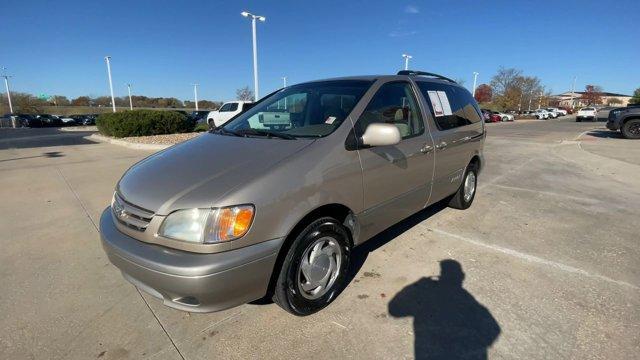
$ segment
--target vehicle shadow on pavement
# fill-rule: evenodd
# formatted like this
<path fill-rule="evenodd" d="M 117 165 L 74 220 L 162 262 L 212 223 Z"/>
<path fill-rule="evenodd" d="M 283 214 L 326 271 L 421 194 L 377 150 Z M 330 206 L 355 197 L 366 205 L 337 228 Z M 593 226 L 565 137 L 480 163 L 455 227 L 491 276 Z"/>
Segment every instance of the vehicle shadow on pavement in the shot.
<path fill-rule="evenodd" d="M 56 151 L 52 152 L 46 152 L 42 153 L 42 155 L 31 156 L 15 158 L 5 159 L 0 160 L 0 162 L 14 161 L 19 160 L 35 158 L 42 158 L 40 157 L 46 158 L 50 158 L 63 157 L 65 156 L 62 152 Z"/>
<path fill-rule="evenodd" d="M 500 326 L 486 307 L 481 304 L 466 290 L 462 286 L 465 275 L 459 262 L 449 259 L 440 261 L 440 275 L 436 277 L 424 277 L 416 282 L 405 287 L 391 300 L 388 306 L 389 314 L 394 317 L 414 317 L 414 350 L 416 359 L 487 359 L 487 349 L 495 342 L 501 331 Z"/>
<path fill-rule="evenodd" d="M 593 130 L 588 132 L 584 135 L 601 138 L 618 138 L 623 139 L 623 138 L 622 134 L 618 131 L 602 130 Z"/>

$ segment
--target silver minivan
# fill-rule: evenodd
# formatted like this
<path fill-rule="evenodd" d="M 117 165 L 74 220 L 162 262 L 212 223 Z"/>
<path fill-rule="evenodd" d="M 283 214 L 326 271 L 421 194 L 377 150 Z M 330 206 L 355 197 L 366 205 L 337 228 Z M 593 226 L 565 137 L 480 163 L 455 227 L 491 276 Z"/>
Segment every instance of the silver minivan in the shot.
<path fill-rule="evenodd" d="M 451 207 L 464 210 L 473 203 L 479 173 L 483 163 L 484 126 L 478 106 L 468 91 L 446 77 L 426 72 L 402 71 L 395 75 L 347 77 L 303 83 L 278 90 L 221 126 L 193 139 L 149 156 L 128 169 L 116 186 L 111 206 L 104 210 L 100 220 L 102 244 L 110 260 L 132 284 L 174 308 L 191 312 L 217 311 L 264 298 L 272 299 L 285 310 L 296 315 L 308 315 L 328 306 L 347 284 L 351 250 L 388 227 L 436 202 L 446 199 Z"/>

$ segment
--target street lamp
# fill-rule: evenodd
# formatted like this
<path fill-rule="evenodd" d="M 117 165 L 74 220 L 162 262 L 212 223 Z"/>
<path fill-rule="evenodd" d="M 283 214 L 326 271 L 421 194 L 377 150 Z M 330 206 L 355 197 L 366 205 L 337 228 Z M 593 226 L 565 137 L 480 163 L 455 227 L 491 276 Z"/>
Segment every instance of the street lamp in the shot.
<path fill-rule="evenodd" d="M 114 96 L 112 81 L 111 70 L 110 61 L 111 57 L 106 55 L 105 59 L 107 66 L 109 84 L 112 103 L 112 109 L 114 113 L 116 112 L 116 108 Z"/>
<path fill-rule="evenodd" d="M 266 17 L 252 14 L 246 11 L 244 11 L 240 14 L 244 17 L 251 17 L 252 23 L 253 54 L 254 86 L 254 100 L 257 101 L 259 97 L 258 75 L 257 56 L 257 50 L 256 27 L 256 20 L 264 22 L 266 19 Z"/>
<path fill-rule="evenodd" d="M 8 101 L 9 106 L 10 114 L 13 114 L 13 111 L 11 97 L 9 86 L 8 78 L 11 77 L 6 74 L 6 67 L 3 67 L 2 70 L 3 70 L 3 74 L 2 76 L 4 79 L 5 85 Z"/>
<path fill-rule="evenodd" d="M 477 77 L 479 74 L 479 73 L 474 71 L 473 73 L 474 77 L 473 84 L 472 93 L 473 97 L 475 97 L 476 85 Z"/>
<path fill-rule="evenodd" d="M 195 105 L 195 110 L 197 111 L 199 110 L 198 106 L 198 102 L 197 87 L 200 85 L 196 83 L 195 83 L 191 85 L 195 86 L 194 87 L 194 91 Z"/>
<path fill-rule="evenodd" d="M 131 91 L 131 84 L 127 84 L 128 89 L 128 93 L 130 105 L 130 110 L 133 110 L 132 100 Z"/>
<path fill-rule="evenodd" d="M 402 56 L 404 59 L 404 70 L 408 70 L 409 59 L 413 58 L 412 57 L 411 55 L 406 54 L 402 54 Z"/>
<path fill-rule="evenodd" d="M 285 76 L 286 77 L 282 77 L 283 83 L 283 88 L 286 88 L 287 86 L 287 77 Z M 287 99 L 285 96 L 284 101 L 284 107 L 286 111 L 287 108 Z"/>

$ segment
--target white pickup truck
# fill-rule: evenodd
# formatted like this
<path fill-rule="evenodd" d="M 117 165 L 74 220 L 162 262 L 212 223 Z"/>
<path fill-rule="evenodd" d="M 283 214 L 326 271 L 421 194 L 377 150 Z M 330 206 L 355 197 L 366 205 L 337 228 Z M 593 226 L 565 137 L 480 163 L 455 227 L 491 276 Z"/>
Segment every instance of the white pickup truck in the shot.
<path fill-rule="evenodd" d="M 589 120 L 596 121 L 597 119 L 597 112 L 595 108 L 593 107 L 584 107 L 586 108 L 581 108 L 578 112 L 576 116 L 576 122 L 580 122 L 584 120 Z"/>
<path fill-rule="evenodd" d="M 250 107 L 252 103 L 251 101 L 232 101 L 224 103 L 218 110 L 209 112 L 207 116 L 207 122 L 210 127 L 217 127 L 223 124 L 236 115 L 244 111 Z"/>

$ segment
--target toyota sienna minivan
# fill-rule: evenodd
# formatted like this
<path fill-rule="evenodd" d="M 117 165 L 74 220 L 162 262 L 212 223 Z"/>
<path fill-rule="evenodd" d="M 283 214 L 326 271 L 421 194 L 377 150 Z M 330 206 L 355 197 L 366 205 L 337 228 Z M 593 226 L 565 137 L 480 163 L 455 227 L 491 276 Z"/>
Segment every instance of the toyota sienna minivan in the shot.
<path fill-rule="evenodd" d="M 117 184 L 110 207 L 103 212 L 100 222 L 102 244 L 110 260 L 134 286 L 164 301 L 167 306 L 191 312 L 218 311 L 263 298 L 271 298 L 285 310 L 296 315 L 306 315 L 316 312 L 331 303 L 346 285 L 352 249 L 397 222 L 443 199 L 453 208 L 467 209 L 474 200 L 479 172 L 483 165 L 484 127 L 479 107 L 467 90 L 446 77 L 426 72 L 402 71 L 395 75 L 349 77 L 308 82 L 281 89 L 263 98 L 250 109 L 207 133 L 147 157 L 127 170 Z"/>

